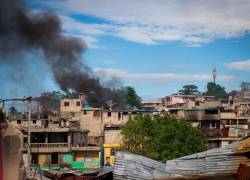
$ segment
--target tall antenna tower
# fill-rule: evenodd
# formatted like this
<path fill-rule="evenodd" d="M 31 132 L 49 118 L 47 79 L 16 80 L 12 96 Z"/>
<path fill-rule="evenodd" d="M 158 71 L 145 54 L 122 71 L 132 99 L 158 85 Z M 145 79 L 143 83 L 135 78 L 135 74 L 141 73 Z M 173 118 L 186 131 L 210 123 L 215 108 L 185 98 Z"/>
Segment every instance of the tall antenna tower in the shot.
<path fill-rule="evenodd" d="M 213 79 L 214 83 L 216 83 L 217 71 L 216 66 L 215 64 L 212 71 Z"/>

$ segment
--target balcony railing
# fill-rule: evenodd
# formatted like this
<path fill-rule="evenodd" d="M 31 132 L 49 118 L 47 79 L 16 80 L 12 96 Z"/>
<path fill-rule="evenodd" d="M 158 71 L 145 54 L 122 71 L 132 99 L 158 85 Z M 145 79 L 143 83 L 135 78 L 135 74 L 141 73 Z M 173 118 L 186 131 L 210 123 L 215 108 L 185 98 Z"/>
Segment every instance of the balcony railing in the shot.
<path fill-rule="evenodd" d="M 68 147 L 68 143 L 32 143 L 30 144 L 31 148 L 63 148 Z"/>

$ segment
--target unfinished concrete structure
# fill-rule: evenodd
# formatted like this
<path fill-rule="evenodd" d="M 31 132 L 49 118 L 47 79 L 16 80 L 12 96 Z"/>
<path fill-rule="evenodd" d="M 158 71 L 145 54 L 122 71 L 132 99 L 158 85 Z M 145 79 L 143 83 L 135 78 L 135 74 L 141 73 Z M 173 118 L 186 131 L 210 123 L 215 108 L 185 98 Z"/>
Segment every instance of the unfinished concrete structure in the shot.
<path fill-rule="evenodd" d="M 31 150 L 31 162 L 33 168 L 38 167 L 44 169 L 52 167 L 59 167 L 65 164 L 69 164 L 74 169 L 79 169 L 89 167 L 97 168 L 100 167 L 100 148 L 97 146 L 88 146 L 88 135 L 89 131 L 85 129 L 80 127 L 80 123 L 79 120 L 65 118 L 65 114 L 62 114 L 62 117 L 48 117 L 48 119 L 31 119 L 31 143 L 29 146 Z M 28 146 L 27 142 L 27 126 L 27 119 L 18 119 L 11 122 L 17 125 L 24 135 L 23 142 L 23 157 L 25 161 L 25 164 L 27 164 L 27 150 Z"/>
<path fill-rule="evenodd" d="M 8 122 L 4 117 L 4 115 L 1 109 L 0 110 L 0 179 L 8 180 L 12 180 L 23 179 L 25 172 L 23 167 L 24 167 L 22 156 L 22 134 L 20 130 L 13 124 Z"/>
<path fill-rule="evenodd" d="M 100 166 L 100 157 L 99 159 L 100 148 L 96 146 L 88 146 L 88 136 L 87 138 L 88 131 L 86 130 L 71 128 L 59 128 L 55 129 L 31 129 L 31 136 L 32 136 L 30 145 L 32 153 L 32 162 L 33 166 L 38 165 L 42 167 L 49 167 L 52 165 L 57 165 L 70 164 L 73 168 L 96 167 L 96 168 Z M 26 144 L 24 144 L 24 147 L 27 147 Z"/>

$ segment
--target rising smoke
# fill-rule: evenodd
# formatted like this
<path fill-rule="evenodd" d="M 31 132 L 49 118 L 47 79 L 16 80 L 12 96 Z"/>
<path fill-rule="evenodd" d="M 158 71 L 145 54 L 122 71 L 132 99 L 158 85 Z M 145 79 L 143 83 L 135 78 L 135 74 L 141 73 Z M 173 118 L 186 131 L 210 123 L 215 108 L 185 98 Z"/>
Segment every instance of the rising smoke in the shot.
<path fill-rule="evenodd" d="M 109 100 L 118 101 L 122 100 L 118 93 L 102 86 L 99 79 L 94 76 L 88 66 L 81 61 L 80 60 L 86 48 L 84 41 L 78 38 L 64 35 L 62 31 L 60 19 L 55 14 L 47 12 L 40 12 L 36 13 L 30 12 L 28 8 L 23 0 L 0 0 L 0 56 L 5 57 L 4 62 L 0 58 L 0 63 L 12 63 L 17 67 L 23 62 L 13 57 L 13 54 L 17 54 L 26 51 L 41 50 L 44 55 L 44 60 L 49 66 L 53 74 L 56 83 L 58 84 L 62 91 L 67 92 L 71 91 L 79 93 L 80 92 L 84 92 L 87 96 L 88 101 L 97 105 L 100 105 Z"/>

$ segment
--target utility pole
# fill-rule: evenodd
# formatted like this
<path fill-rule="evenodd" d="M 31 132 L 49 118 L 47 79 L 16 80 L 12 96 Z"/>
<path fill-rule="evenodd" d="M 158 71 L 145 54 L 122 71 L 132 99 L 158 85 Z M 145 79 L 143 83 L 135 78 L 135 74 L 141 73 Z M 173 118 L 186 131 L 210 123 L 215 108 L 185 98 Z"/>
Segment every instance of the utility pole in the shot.
<path fill-rule="evenodd" d="M 238 136 L 239 138 L 238 133 L 238 127 L 239 121 L 237 116 L 236 129 L 236 136 L 238 141 Z"/>
<path fill-rule="evenodd" d="M 30 128 L 31 118 L 31 101 L 32 97 L 27 97 L 26 99 L 28 102 L 28 144 L 27 155 L 28 163 L 27 161 L 27 166 L 28 172 L 30 171 L 31 157 L 31 148 L 30 150 L 31 146 L 30 148 L 31 140 L 31 132 Z"/>

